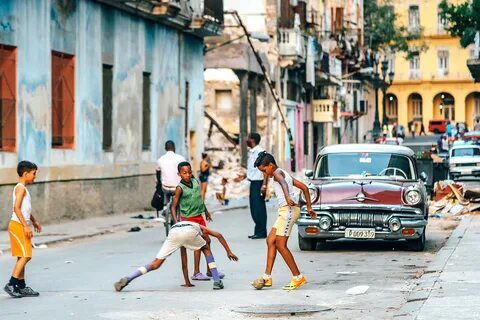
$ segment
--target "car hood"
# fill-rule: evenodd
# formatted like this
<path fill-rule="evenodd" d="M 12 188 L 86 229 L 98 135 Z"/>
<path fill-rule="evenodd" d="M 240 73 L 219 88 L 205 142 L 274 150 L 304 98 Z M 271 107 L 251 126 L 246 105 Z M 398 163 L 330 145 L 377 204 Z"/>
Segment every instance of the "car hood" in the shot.
<path fill-rule="evenodd" d="M 387 205 L 403 205 L 403 191 L 405 187 L 405 183 L 398 181 L 388 181 L 368 180 L 364 180 L 330 181 L 322 183 L 318 186 L 320 190 L 320 196 L 317 203 L 322 205 L 337 204 L 341 204 L 350 205 L 354 204 Z"/>

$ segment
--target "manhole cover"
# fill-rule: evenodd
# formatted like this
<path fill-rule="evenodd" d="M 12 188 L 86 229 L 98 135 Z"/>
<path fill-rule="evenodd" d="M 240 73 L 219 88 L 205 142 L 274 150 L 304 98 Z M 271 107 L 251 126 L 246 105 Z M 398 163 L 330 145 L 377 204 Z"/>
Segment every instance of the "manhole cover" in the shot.
<path fill-rule="evenodd" d="M 282 304 L 266 304 L 264 305 L 254 305 L 238 307 L 232 311 L 240 313 L 257 314 L 302 314 L 319 312 L 328 311 L 332 309 L 329 307 L 317 305 L 304 305 Z"/>

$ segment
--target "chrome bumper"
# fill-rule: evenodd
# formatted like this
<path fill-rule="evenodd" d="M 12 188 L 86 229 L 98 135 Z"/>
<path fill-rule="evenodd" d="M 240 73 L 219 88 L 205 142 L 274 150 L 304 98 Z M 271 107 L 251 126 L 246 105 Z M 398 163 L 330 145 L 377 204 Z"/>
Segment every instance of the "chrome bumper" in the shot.
<path fill-rule="evenodd" d="M 345 238 L 345 228 L 360 228 L 375 229 L 375 239 L 395 240 L 406 239 L 417 239 L 423 234 L 427 221 L 421 209 L 399 206 L 373 206 L 369 207 L 361 206 L 317 206 L 313 208 L 317 214 L 317 219 L 312 219 L 306 215 L 306 210 L 302 207 L 302 214 L 297 222 L 299 235 L 304 238 L 331 239 L 336 239 Z M 345 225 L 339 224 L 338 215 L 331 213 L 332 209 L 347 209 L 368 211 L 382 216 L 383 223 L 374 226 L 370 225 L 362 225 L 358 221 L 358 225 Z M 327 216 L 332 219 L 333 223 L 329 230 L 322 230 L 319 226 L 319 219 L 323 216 Z M 396 216 L 400 221 L 401 227 L 398 231 L 394 232 L 389 229 L 388 221 Z M 406 228 L 412 228 L 416 231 L 411 235 L 406 235 L 402 234 L 402 230 Z M 314 228 L 309 228 L 309 233 L 305 232 L 307 227 L 316 227 Z M 345 219 L 340 219 L 340 222 L 345 221 Z M 312 232 L 315 228 L 317 232 Z"/>

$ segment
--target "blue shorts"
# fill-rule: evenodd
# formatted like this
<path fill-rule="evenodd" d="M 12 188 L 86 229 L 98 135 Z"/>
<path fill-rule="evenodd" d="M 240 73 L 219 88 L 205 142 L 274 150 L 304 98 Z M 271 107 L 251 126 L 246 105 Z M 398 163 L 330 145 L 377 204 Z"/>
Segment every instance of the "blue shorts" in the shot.
<path fill-rule="evenodd" d="M 199 175 L 199 179 L 201 183 L 203 183 L 208 182 L 209 174 L 201 173 Z"/>

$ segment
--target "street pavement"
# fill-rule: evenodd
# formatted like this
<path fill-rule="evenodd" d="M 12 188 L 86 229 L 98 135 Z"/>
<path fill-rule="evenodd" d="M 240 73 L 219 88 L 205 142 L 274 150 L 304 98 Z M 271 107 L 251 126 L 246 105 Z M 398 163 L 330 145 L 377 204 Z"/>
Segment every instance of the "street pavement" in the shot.
<path fill-rule="evenodd" d="M 432 220 L 428 228 L 427 248 L 425 252 L 407 252 L 404 244 L 382 241 L 363 242 L 359 241 L 342 241 L 332 242 L 314 252 L 303 252 L 298 249 L 295 227 L 289 244 L 300 268 L 310 282 L 295 292 L 285 292 L 280 288 L 290 280 L 290 274 L 283 260 L 278 255 L 273 275 L 274 284 L 272 288 L 256 291 L 249 283 L 263 273 L 267 246 L 263 240 L 251 240 L 247 237 L 253 230 L 249 209 L 240 208 L 216 213 L 210 227 L 222 232 L 239 258 L 238 262 L 229 261 L 220 245 L 214 239 L 212 248 L 220 270 L 225 273 L 225 289 L 221 291 L 212 291 L 212 281 L 195 283 L 195 288 L 183 288 L 179 252 L 173 254 L 159 270 L 150 273 L 133 282 L 120 293 L 114 291 L 112 283 L 153 259 L 165 238 L 163 224 L 153 221 L 147 222 L 140 232 L 125 232 L 131 226 L 125 222 L 126 216 L 115 221 L 114 215 L 110 223 L 118 225 L 114 232 L 65 242 L 52 243 L 45 249 L 34 249 L 34 257 L 27 269 L 27 283 L 40 292 L 41 296 L 37 298 L 12 299 L 5 294 L 0 295 L 0 319 L 239 319 L 266 319 L 263 315 L 247 315 L 233 311 L 242 308 L 249 308 L 255 311 L 272 304 L 278 305 L 278 310 L 289 310 L 294 307 L 307 306 L 332 308 L 319 313 L 290 315 L 284 318 L 309 319 L 389 319 L 398 313 L 421 276 L 445 241 L 451 231 L 439 227 L 437 220 Z M 0 256 L 1 277 L 7 282 L 14 261 L 7 252 Z M 361 285 L 369 286 L 367 291 L 360 295 L 350 295 L 345 292 L 349 289 Z M 69 227 L 78 230 L 88 230 L 89 220 L 73 222 Z M 269 203 L 269 226 L 273 221 L 276 214 Z M 193 260 L 190 253 L 189 267 L 191 273 Z M 55 226 L 45 226 L 46 233 Z M 65 229 L 63 233 L 68 234 L 75 230 Z M 6 234 L 2 232 L 1 237 L 3 242 Z"/>

